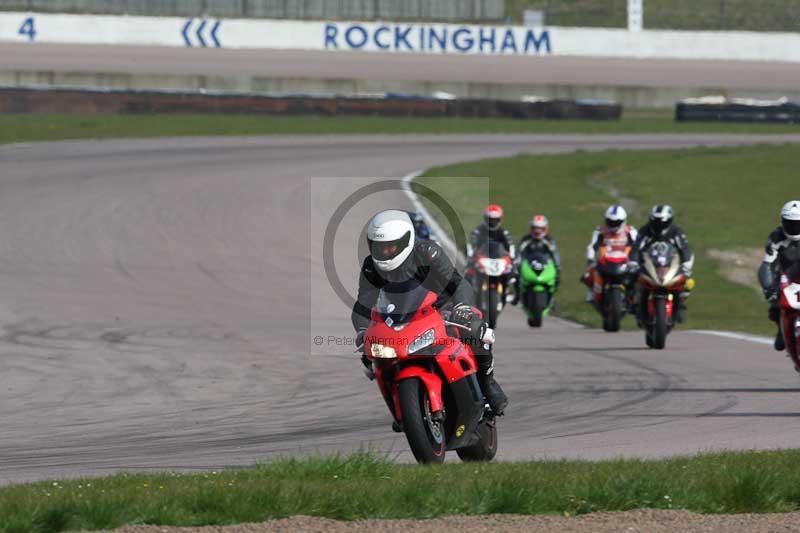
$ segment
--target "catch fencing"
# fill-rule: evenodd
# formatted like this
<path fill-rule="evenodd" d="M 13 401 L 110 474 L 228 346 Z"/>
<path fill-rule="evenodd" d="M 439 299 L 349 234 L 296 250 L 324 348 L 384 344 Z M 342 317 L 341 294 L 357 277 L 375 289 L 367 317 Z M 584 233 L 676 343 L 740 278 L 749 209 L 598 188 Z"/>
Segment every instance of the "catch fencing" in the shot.
<path fill-rule="evenodd" d="M 0 11 L 27 11 L 43 13 L 63 13 L 187 17 L 252 18 L 322 20 L 404 20 L 496 22 L 503 19 L 505 11 L 504 0 L 274 0 L 0 0 Z"/>

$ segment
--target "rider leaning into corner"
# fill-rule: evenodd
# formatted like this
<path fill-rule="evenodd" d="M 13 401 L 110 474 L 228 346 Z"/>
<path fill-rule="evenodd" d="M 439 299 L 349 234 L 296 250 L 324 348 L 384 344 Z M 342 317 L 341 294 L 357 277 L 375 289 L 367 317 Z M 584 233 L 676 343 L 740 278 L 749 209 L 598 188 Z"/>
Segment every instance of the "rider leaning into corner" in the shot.
<path fill-rule="evenodd" d="M 638 232 L 634 226 L 627 224 L 627 213 L 622 205 L 612 205 L 607 208 L 604 215 L 604 225 L 598 227 L 593 231 L 586 255 L 587 261 L 587 268 L 581 280 L 589 287 L 586 297 L 586 302 L 592 302 L 594 298 L 592 285 L 594 268 L 596 267 L 598 250 L 602 246 L 612 250 L 623 249 L 630 246 L 632 251 L 638 237 Z M 629 306 L 633 299 L 633 278 L 627 287 Z"/>
<path fill-rule="evenodd" d="M 668 205 L 656 205 L 651 210 L 649 220 L 640 230 L 630 257 L 631 266 L 635 271 L 641 263 L 642 256 L 654 242 L 667 242 L 676 248 L 680 257 L 682 272 L 691 283 L 687 282 L 686 291 L 680 294 L 677 316 L 677 322 L 684 322 L 686 318 L 686 300 L 693 285 L 691 278 L 694 261 L 694 255 L 684 231 L 678 226 L 673 224 L 674 214 L 673 208 Z M 638 319 L 642 320 L 647 299 L 644 293 L 640 295 Z"/>
<path fill-rule="evenodd" d="M 758 277 L 765 297 L 769 305 L 768 316 L 779 327 L 774 342 L 774 349 L 782 352 L 785 348 L 785 342 L 780 327 L 780 312 L 778 300 L 779 273 L 793 264 L 800 262 L 800 200 L 794 200 L 785 204 L 781 210 L 781 224 L 769 235 L 766 246 L 764 259 L 758 270 Z"/>
<path fill-rule="evenodd" d="M 561 263 L 560 254 L 555 239 L 550 235 L 549 228 L 549 222 L 546 216 L 538 214 L 531 219 L 530 228 L 530 232 L 521 239 L 518 246 L 516 259 L 514 264 L 515 268 L 515 290 L 514 295 L 511 301 L 511 305 L 515 305 L 519 302 L 520 294 L 520 277 L 519 272 L 521 260 L 525 255 L 526 252 L 532 252 L 538 250 L 542 250 L 550 256 L 556 268 L 556 274 L 555 287 L 559 287 L 561 276 Z"/>
<path fill-rule="evenodd" d="M 435 306 L 438 310 L 448 306 L 452 308 L 450 320 L 470 328 L 470 332 L 462 337 L 463 341 L 472 346 L 477 361 L 479 385 L 494 413 L 502 414 L 508 402 L 506 395 L 494 379 L 492 347 L 481 342 L 488 326 L 482 319 L 480 312 L 472 306 L 474 299 L 471 285 L 462 278 L 440 246 L 432 241 L 415 240 L 414 226 L 407 212 L 398 210 L 387 210 L 377 214 L 370 220 L 367 230 L 367 238 L 370 254 L 364 259 L 359 278 L 358 296 L 352 311 L 351 319 L 357 333 L 356 344 L 361 346 L 370 320 L 371 310 L 377 302 L 380 291 L 387 283 L 399 283 L 415 279 L 423 286 L 439 296 Z M 372 369 L 371 361 L 362 353 L 362 361 L 369 377 Z"/>

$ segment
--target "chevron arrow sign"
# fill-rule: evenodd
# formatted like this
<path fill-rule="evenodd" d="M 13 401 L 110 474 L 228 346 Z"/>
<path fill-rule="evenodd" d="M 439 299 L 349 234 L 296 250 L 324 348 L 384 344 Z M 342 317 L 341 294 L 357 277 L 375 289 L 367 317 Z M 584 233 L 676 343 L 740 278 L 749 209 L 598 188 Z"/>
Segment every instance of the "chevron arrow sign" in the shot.
<path fill-rule="evenodd" d="M 220 20 L 213 21 L 191 18 L 186 21 L 181 30 L 181 35 L 186 47 L 201 47 L 205 48 L 209 47 L 222 48 L 219 33 L 222 23 Z"/>

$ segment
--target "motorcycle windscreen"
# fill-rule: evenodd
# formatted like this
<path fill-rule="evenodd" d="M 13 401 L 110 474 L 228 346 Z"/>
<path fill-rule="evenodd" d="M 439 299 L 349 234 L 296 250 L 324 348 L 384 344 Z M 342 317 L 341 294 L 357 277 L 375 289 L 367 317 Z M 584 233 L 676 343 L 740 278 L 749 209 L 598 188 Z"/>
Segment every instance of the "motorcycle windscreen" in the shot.
<path fill-rule="evenodd" d="M 489 241 L 480 246 L 478 250 L 479 254 L 489 258 L 496 259 L 501 258 L 509 254 L 508 252 L 503 244 L 497 241 Z"/>
<path fill-rule="evenodd" d="M 390 282 L 381 289 L 376 306 L 378 312 L 383 320 L 390 326 L 394 325 L 405 324 L 410 321 L 413 316 L 422 305 L 430 291 L 419 283 L 419 281 L 413 279 L 405 282 Z"/>
<path fill-rule="evenodd" d="M 540 249 L 532 249 L 529 246 L 524 252 L 523 258 L 529 263 L 531 268 L 538 273 L 545 269 L 550 262 L 550 257 L 548 253 Z"/>

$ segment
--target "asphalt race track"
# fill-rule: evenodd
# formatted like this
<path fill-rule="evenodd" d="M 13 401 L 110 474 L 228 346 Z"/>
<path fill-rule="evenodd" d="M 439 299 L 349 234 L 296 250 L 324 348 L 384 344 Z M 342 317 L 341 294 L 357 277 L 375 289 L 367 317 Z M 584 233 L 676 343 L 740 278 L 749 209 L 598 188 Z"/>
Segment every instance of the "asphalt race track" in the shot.
<path fill-rule="evenodd" d="M 34 144 L 0 147 L 0 320 L 3 330 L 0 346 L 0 483 L 60 476 L 158 468 L 193 469 L 245 465 L 279 455 L 375 448 L 409 461 L 405 438 L 390 431 L 390 418 L 375 386 L 364 378 L 352 347 L 328 342 L 328 336 L 350 336 L 349 310 L 334 294 L 323 272 L 322 236 L 331 214 L 356 187 L 437 164 L 529 152 L 746 144 L 757 142 L 800 142 L 800 136 L 377 136 L 206 138 Z M 501 423 L 500 458 L 658 456 L 724 448 L 795 447 L 800 440 L 800 381 L 784 356 L 761 344 L 680 331 L 670 335 L 666 351 L 646 350 L 641 333 L 605 334 L 553 319 L 539 332 L 529 331 L 519 310 L 511 309 L 500 318 L 496 372 L 513 401 Z M 382 207 L 410 205 L 403 192 L 391 191 L 369 196 L 341 220 L 334 246 L 337 271 L 349 291 L 355 287 L 359 237 L 367 218 Z"/>
<path fill-rule="evenodd" d="M 117 46 L 0 43 L 0 71 L 146 74 L 166 76 L 185 75 L 236 77 L 245 75 L 285 79 L 366 79 L 384 81 L 410 81 L 495 83 L 529 85 L 610 86 L 711 89 L 715 88 L 795 91 L 800 84 L 800 70 L 788 63 L 705 60 L 645 59 L 611 58 L 454 55 L 276 50 L 242 50 Z"/>

